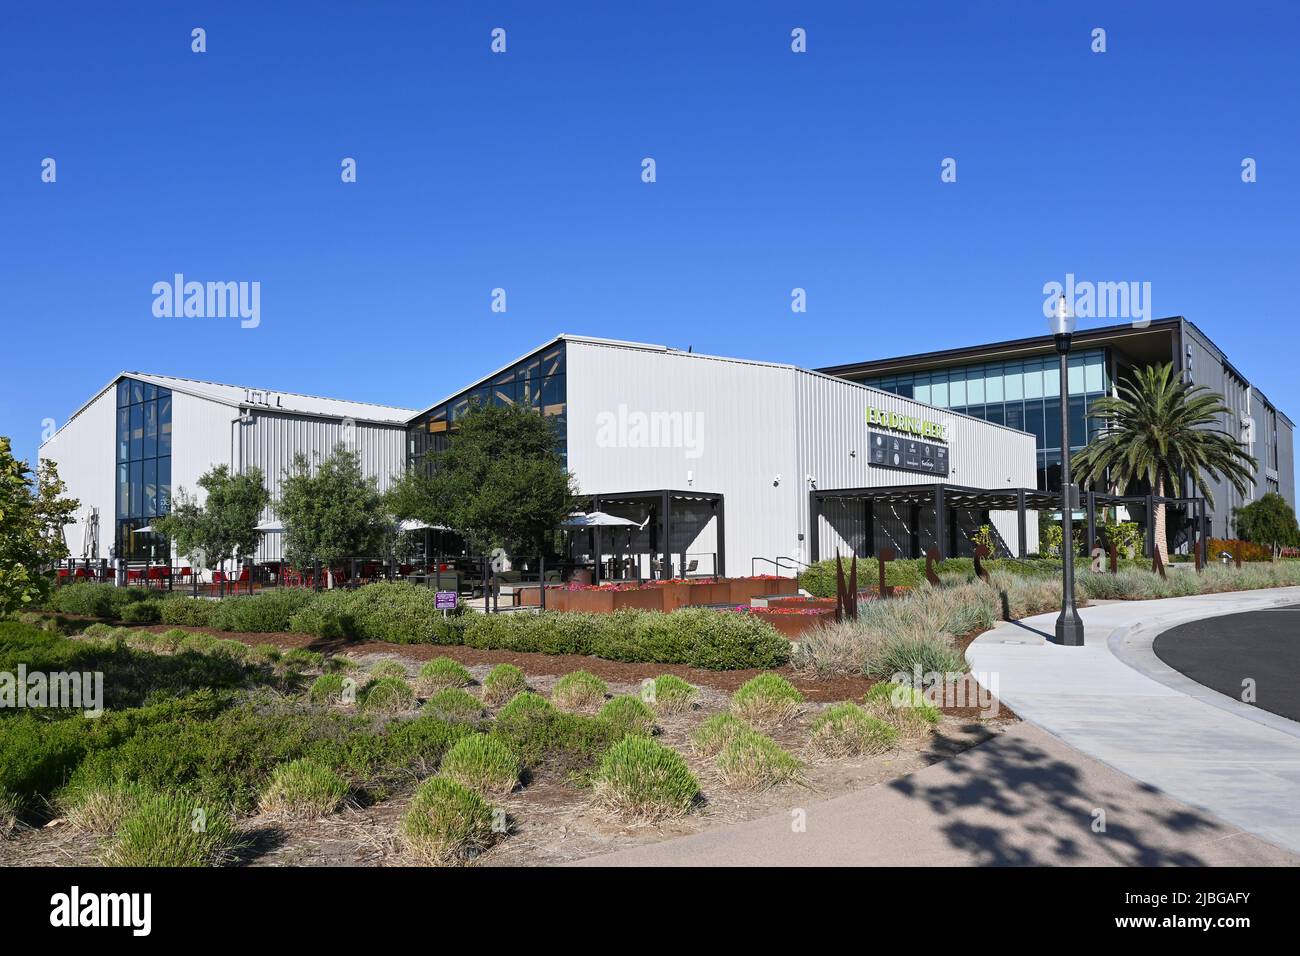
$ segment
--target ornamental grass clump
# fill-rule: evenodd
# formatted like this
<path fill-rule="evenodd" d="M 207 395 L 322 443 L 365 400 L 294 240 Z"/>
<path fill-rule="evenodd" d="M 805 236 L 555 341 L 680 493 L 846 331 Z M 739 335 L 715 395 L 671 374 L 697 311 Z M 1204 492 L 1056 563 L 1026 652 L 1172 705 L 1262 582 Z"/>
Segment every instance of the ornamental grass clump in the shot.
<path fill-rule="evenodd" d="M 16 795 L 5 789 L 0 788 L 0 837 L 8 836 L 17 831 L 19 820 L 19 814 L 22 808 L 21 801 Z"/>
<path fill-rule="evenodd" d="M 176 648 L 176 653 L 190 653 L 207 654 L 212 653 L 219 640 L 210 634 L 199 632 L 201 633 L 186 633 L 185 637 L 179 642 Z"/>
<path fill-rule="evenodd" d="M 450 658 L 443 656 L 427 661 L 420 669 L 416 684 L 418 691 L 427 696 L 448 688 L 462 688 L 471 684 L 473 680 L 469 671 L 463 666 Z"/>
<path fill-rule="evenodd" d="M 196 798 L 181 792 L 153 794 L 143 798 L 121 819 L 115 839 L 105 852 L 103 862 L 109 866 L 132 867 L 199 867 L 224 865 L 232 860 L 238 847 L 236 835 L 227 815 L 218 808 L 201 804 Z"/>
<path fill-rule="evenodd" d="M 584 670 L 579 670 L 565 675 L 558 680 L 552 691 L 551 700 L 558 707 L 568 710 L 576 710 L 594 706 L 603 702 L 609 690 L 605 682 L 594 674 Z"/>
<path fill-rule="evenodd" d="M 637 697 L 626 695 L 613 698 L 603 706 L 597 716 L 616 730 L 619 735 L 634 734 L 649 736 L 653 734 L 655 716 L 653 711 Z"/>
<path fill-rule="evenodd" d="M 902 736 L 914 739 L 923 738 L 931 734 L 941 718 L 941 711 L 927 700 L 921 691 L 909 685 L 885 682 L 881 682 L 872 686 L 865 699 L 866 711 L 898 730 Z"/>
<path fill-rule="evenodd" d="M 483 681 L 483 701 L 489 706 L 500 706 L 528 688 L 525 676 L 519 668 L 510 664 L 499 664 L 490 671 Z"/>
<path fill-rule="evenodd" d="M 176 627 L 155 635 L 154 650 L 159 652 L 172 653 L 176 651 L 184 640 L 190 636 L 190 632 Z"/>
<path fill-rule="evenodd" d="M 392 660 L 384 660 L 374 665 L 369 672 L 369 676 L 374 679 L 395 678 L 406 680 L 408 673 L 406 667 L 398 661 Z"/>
<path fill-rule="evenodd" d="M 827 707 L 813 724 L 810 742 L 815 751 L 827 757 L 867 756 L 887 751 L 894 745 L 899 735 L 899 729 L 851 702 L 844 702 Z"/>
<path fill-rule="evenodd" d="M 711 716 L 701 723 L 691 736 L 692 747 L 699 756 L 714 756 L 724 748 L 739 734 L 750 729 L 746 723 L 730 713 L 723 712 Z"/>
<path fill-rule="evenodd" d="M 123 818 L 137 807 L 151 793 L 144 787 L 131 781 L 117 780 L 109 783 L 79 787 L 67 791 L 60 795 L 58 802 L 68 821 L 74 828 L 82 831 L 100 833 L 110 833 L 116 830 Z"/>
<path fill-rule="evenodd" d="M 804 696 L 784 678 L 774 673 L 769 672 L 758 675 L 741 686 L 732 697 L 730 709 L 733 714 L 755 727 L 765 729 L 780 726 L 796 717 L 803 710 Z"/>
<path fill-rule="evenodd" d="M 416 703 L 415 695 L 410 685 L 400 678 L 392 677 L 382 677 L 367 684 L 360 693 L 361 710 L 372 713 L 391 715 L 412 709 Z"/>
<path fill-rule="evenodd" d="M 444 757 L 439 774 L 463 785 L 480 794 L 504 796 L 512 791 L 519 782 L 520 761 L 509 746 L 498 737 L 482 734 L 475 734 L 459 740 Z"/>
<path fill-rule="evenodd" d="M 718 754 L 715 764 L 725 786 L 743 790 L 757 791 L 782 783 L 799 779 L 803 764 L 783 749 L 771 738 L 746 727 L 733 736 Z"/>
<path fill-rule="evenodd" d="M 443 777 L 433 777 L 423 783 L 417 791 L 402 821 L 400 829 L 402 841 L 413 858 L 427 865 L 444 866 L 463 865 L 490 847 L 495 837 L 492 808 L 481 796 L 462 784 Z"/>
<path fill-rule="evenodd" d="M 461 687 L 447 687 L 432 694 L 425 703 L 423 709 L 424 713 L 433 715 L 452 722 L 472 722 L 480 720 L 484 715 L 484 708 L 481 700 Z"/>
<path fill-rule="evenodd" d="M 312 703 L 329 705 L 342 704 L 351 704 L 356 702 L 356 682 L 337 673 L 326 673 L 317 678 L 311 685 L 308 695 Z"/>
<path fill-rule="evenodd" d="M 625 738 L 607 751 L 601 761 L 596 776 L 596 794 L 604 804 L 624 815 L 650 820 L 682 815 L 690 810 L 699 793 L 698 784 L 681 755 L 675 751 L 647 737 L 634 735 Z"/>
<path fill-rule="evenodd" d="M 681 678 L 671 674 L 665 674 L 656 678 L 651 682 L 647 682 L 645 697 L 658 715 L 667 716 L 687 712 L 694 708 L 698 694 L 695 687 Z"/>
<path fill-rule="evenodd" d="M 333 813 L 343 805 L 349 793 L 348 784 L 340 775 L 324 763 L 308 758 L 300 758 L 276 767 L 260 797 L 260 807 L 264 812 L 278 813 L 301 819 L 313 819 Z"/>

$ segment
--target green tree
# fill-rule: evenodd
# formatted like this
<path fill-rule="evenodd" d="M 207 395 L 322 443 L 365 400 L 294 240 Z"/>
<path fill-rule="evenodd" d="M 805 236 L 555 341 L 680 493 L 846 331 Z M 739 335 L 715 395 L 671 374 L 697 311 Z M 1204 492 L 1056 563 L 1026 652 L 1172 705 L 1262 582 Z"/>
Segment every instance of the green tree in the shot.
<path fill-rule="evenodd" d="M 396 483 L 388 496 L 390 510 L 399 518 L 414 518 L 456 530 L 474 550 L 484 552 L 498 547 L 524 554 L 539 554 L 550 550 L 556 531 L 572 509 L 576 490 L 557 450 L 555 433 L 547 419 L 533 410 L 516 406 L 478 405 L 458 420 L 445 449 L 435 453 Z"/>
<path fill-rule="evenodd" d="M 1259 544 L 1268 545 L 1273 549 L 1274 560 L 1278 559 L 1281 548 L 1300 544 L 1300 533 L 1295 512 L 1287 501 L 1280 494 L 1269 492 L 1259 499 L 1233 510 L 1238 535 L 1246 540 Z"/>
<path fill-rule="evenodd" d="M 0 435 L 0 613 L 8 613 L 45 600 L 53 583 L 48 568 L 68 553 L 63 534 L 64 527 L 73 521 L 79 501 L 64 497 L 66 487 L 59 477 L 56 464 L 50 460 L 40 462 L 38 474 L 34 475 L 25 460 L 18 460 L 12 455 L 10 438 Z"/>
<path fill-rule="evenodd" d="M 377 554 L 383 549 L 385 534 L 390 523 L 374 477 L 368 478 L 362 472 L 359 453 L 339 444 L 330 455 L 314 467 L 301 452 L 296 456 L 281 483 L 281 496 L 275 508 L 285 526 L 284 539 L 286 556 L 296 566 L 307 569 L 319 559 L 328 569 L 345 558 Z"/>
<path fill-rule="evenodd" d="M 1219 395 L 1202 386 L 1189 385 L 1167 364 L 1135 370 L 1132 382 L 1118 386 L 1118 395 L 1100 399 L 1093 404 L 1090 414 L 1102 420 L 1105 430 L 1092 442 L 1071 458 L 1078 480 L 1088 486 L 1108 482 L 1122 493 L 1131 482 L 1145 478 L 1156 496 L 1183 494 L 1183 475 L 1190 474 L 1205 501 L 1213 508 L 1213 495 L 1205 476 L 1214 481 L 1225 479 L 1243 495 L 1252 482 L 1255 461 L 1237 440 L 1220 428 L 1223 416 L 1231 414 Z M 1154 536 L 1162 560 L 1168 561 L 1165 505 L 1156 505 Z"/>
<path fill-rule="evenodd" d="M 202 505 L 182 488 L 178 491 L 170 513 L 151 523 L 156 530 L 176 543 L 177 553 L 193 558 L 200 549 L 204 552 L 208 567 L 218 567 L 238 555 L 249 556 L 255 552 L 261 539 L 257 525 L 270 500 L 263 471 L 253 467 L 242 473 L 232 474 L 227 465 L 217 465 L 201 476 L 196 484 L 207 493 Z"/>

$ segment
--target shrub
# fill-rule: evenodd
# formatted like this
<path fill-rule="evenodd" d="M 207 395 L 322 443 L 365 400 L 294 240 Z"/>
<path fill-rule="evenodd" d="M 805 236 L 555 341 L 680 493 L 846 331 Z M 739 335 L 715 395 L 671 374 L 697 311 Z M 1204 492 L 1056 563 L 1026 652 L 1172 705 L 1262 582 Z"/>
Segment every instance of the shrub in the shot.
<path fill-rule="evenodd" d="M 846 702 L 830 706 L 818 717 L 812 728 L 811 743 L 815 750 L 829 757 L 862 756 L 884 752 L 892 747 L 898 736 L 898 729 L 873 716 L 854 703 Z"/>
<path fill-rule="evenodd" d="M 249 647 L 241 642 L 231 639 L 221 639 L 216 641 L 212 649 L 212 654 L 223 656 L 234 661 L 246 661 L 249 654 Z"/>
<path fill-rule="evenodd" d="M 424 711 L 450 721 L 477 721 L 484 716 L 483 704 L 477 697 L 462 688 L 456 687 L 447 687 L 432 694 L 424 705 Z"/>
<path fill-rule="evenodd" d="M 120 620 L 127 624 L 151 624 L 158 623 L 161 619 L 158 601 L 139 601 L 124 606 L 120 613 Z"/>
<path fill-rule="evenodd" d="M 317 818 L 333 812 L 342 806 L 348 794 L 348 786 L 345 780 L 331 768 L 316 760 L 301 758 L 276 767 L 260 799 L 261 808 L 268 812 L 278 812 L 299 818 Z"/>
<path fill-rule="evenodd" d="M 90 638 L 102 637 L 112 635 L 116 629 L 111 625 L 106 623 L 98 622 L 88 626 L 82 632 L 82 636 Z M 20 618 L 25 618 L 30 615 L 20 615 Z M 27 623 L 40 623 L 36 622 L 28 621 Z"/>
<path fill-rule="evenodd" d="M 159 602 L 160 619 L 163 624 L 197 627 L 211 627 L 221 602 L 200 598 L 193 598 L 180 595 L 174 595 Z"/>
<path fill-rule="evenodd" d="M 608 691 L 606 683 L 594 674 L 584 670 L 578 670 L 565 675 L 559 679 L 553 689 L 551 699 L 556 706 L 566 709 L 579 709 L 592 706 L 603 701 Z"/>
<path fill-rule="evenodd" d="M 307 606 L 312 600 L 311 592 L 295 589 L 279 589 L 258 594 L 227 597 L 217 602 L 210 625 L 222 631 L 264 633 L 287 631 L 295 614 Z"/>
<path fill-rule="evenodd" d="M 194 797 L 179 793 L 160 793 L 143 798 L 121 820 L 116 839 L 105 855 L 104 863 L 111 866 L 134 867 L 184 867 L 217 866 L 229 862 L 236 848 L 235 835 L 227 816 L 219 809 L 202 806 Z"/>
<path fill-rule="evenodd" d="M 413 856 L 427 864 L 442 866 L 466 862 L 489 847 L 494 839 L 492 809 L 478 794 L 461 784 L 449 779 L 434 777 L 424 782 L 417 791 L 401 824 L 402 839 Z"/>
<path fill-rule="evenodd" d="M 287 631 L 310 634 L 319 637 L 334 640 L 355 638 L 359 636 L 350 609 L 352 593 L 344 591 L 323 591 L 314 595 L 311 601 L 292 615 L 289 620 Z"/>
<path fill-rule="evenodd" d="M 491 732 L 508 744 L 526 766 L 535 767 L 545 765 L 558 772 L 582 771 L 590 767 L 607 748 L 620 737 L 612 724 L 594 718 L 557 711 L 544 697 L 532 692 L 522 692 L 515 697 L 498 712 Z"/>
<path fill-rule="evenodd" d="M 658 715 L 670 715 L 690 711 L 695 705 L 697 690 L 693 685 L 674 675 L 666 674 L 658 677 L 648 685 L 649 701 Z"/>
<path fill-rule="evenodd" d="M 653 734 L 654 726 L 654 712 L 638 698 L 630 695 L 624 695 L 613 698 L 601 708 L 598 717 L 612 726 L 622 735 L 633 734 L 649 736 Z"/>
<path fill-rule="evenodd" d="M 208 633 L 191 633 L 187 632 L 185 637 L 181 639 L 176 648 L 177 653 L 186 653 L 209 654 L 217 647 L 218 639 Z"/>
<path fill-rule="evenodd" d="M 176 628 L 172 628 L 155 636 L 153 649 L 170 653 L 176 651 L 184 639 L 189 636 L 189 632 Z"/>
<path fill-rule="evenodd" d="M 382 677 L 367 684 L 360 694 L 360 704 L 364 711 L 383 714 L 395 714 L 415 707 L 415 698 L 412 688 L 405 681 L 395 677 Z"/>
<path fill-rule="evenodd" d="M 373 666 L 369 672 L 371 677 L 376 679 L 385 678 L 395 678 L 406 680 L 408 673 L 406 667 L 401 663 L 395 660 L 384 660 Z"/>
<path fill-rule="evenodd" d="M 778 783 L 798 779 L 803 765 L 769 737 L 747 728 L 735 734 L 717 755 L 716 766 L 726 786 L 751 791 L 765 789 Z"/>
<path fill-rule="evenodd" d="M 146 589 L 135 587 L 121 588 L 102 584 L 77 583 L 57 587 L 52 595 L 51 602 L 53 609 L 63 614 L 74 614 L 116 620 L 120 618 L 124 608 L 131 604 L 156 599 L 156 595 Z"/>
<path fill-rule="evenodd" d="M 279 647 L 273 644 L 266 643 L 253 646 L 248 649 L 247 657 L 250 662 L 262 664 L 273 665 L 281 661 L 282 653 Z"/>
<path fill-rule="evenodd" d="M 137 650 L 152 650 L 157 646 L 159 636 L 147 630 L 120 629 L 126 632 L 122 635 L 118 635 L 116 630 L 110 634 L 91 638 L 98 641 L 112 641 L 120 638 L 128 646 Z"/>
<path fill-rule="evenodd" d="M 865 698 L 865 702 L 869 711 L 907 737 L 914 738 L 928 736 L 942 717 L 939 709 L 927 701 L 922 692 L 908 685 L 884 682 L 880 682 L 872 686 Z"/>
<path fill-rule="evenodd" d="M 309 698 L 313 703 L 332 704 L 343 702 L 348 683 L 343 676 L 337 673 L 326 673 L 317 678 L 312 684 L 309 691 Z"/>
<path fill-rule="evenodd" d="M 460 739 L 444 757 L 440 770 L 440 774 L 481 794 L 505 795 L 515 788 L 519 778 L 519 759 L 500 738 L 481 733 Z"/>
<path fill-rule="evenodd" d="M 757 676 L 748 681 L 737 690 L 731 701 L 731 712 L 752 725 L 765 728 L 778 726 L 794 718 L 802 709 L 805 697 L 780 675 L 768 672 Z"/>
<path fill-rule="evenodd" d="M 417 681 L 417 685 L 423 693 L 430 694 L 449 688 L 462 688 L 472 683 L 472 677 L 469 671 L 459 663 L 447 657 L 437 657 L 425 663 L 420 669 Z"/>
<path fill-rule="evenodd" d="M 323 669 L 325 659 L 323 653 L 314 651 L 304 648 L 293 648 L 281 653 L 278 663 L 283 669 L 293 669 L 316 670 Z"/>
<path fill-rule="evenodd" d="M 727 746 L 737 735 L 749 729 L 745 723 L 730 713 L 725 712 L 712 715 L 700 724 L 691 737 L 693 747 L 697 754 L 704 756 L 714 756 Z"/>
<path fill-rule="evenodd" d="M 630 736 L 613 745 L 602 758 L 596 777 L 598 796 L 609 806 L 620 813 L 650 819 L 679 815 L 689 811 L 699 793 L 699 788 L 684 759 L 675 751 L 647 737 Z"/>
<path fill-rule="evenodd" d="M 615 661 L 681 664 L 715 670 L 779 666 L 790 660 L 790 642 L 769 623 L 749 614 L 720 614 L 708 608 L 685 608 L 671 613 L 636 611 L 621 611 L 608 615 L 593 615 L 602 619 L 592 635 L 591 646 L 587 653 Z M 548 615 L 539 615 L 532 620 L 545 620 Z"/>
<path fill-rule="evenodd" d="M 483 682 L 483 701 L 490 706 L 503 704 L 526 689 L 527 685 L 524 673 L 516 666 L 504 663 L 496 666 L 488 673 Z"/>

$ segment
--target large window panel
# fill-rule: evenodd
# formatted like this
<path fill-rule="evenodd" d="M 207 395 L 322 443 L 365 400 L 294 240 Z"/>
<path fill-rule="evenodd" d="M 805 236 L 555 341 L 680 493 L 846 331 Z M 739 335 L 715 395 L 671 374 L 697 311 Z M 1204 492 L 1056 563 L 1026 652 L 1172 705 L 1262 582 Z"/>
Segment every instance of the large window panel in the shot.
<path fill-rule="evenodd" d="M 144 428 L 142 454 L 145 459 L 157 457 L 158 452 L 158 434 L 157 405 L 156 401 L 148 401 L 143 405 L 144 417 Z"/>
<path fill-rule="evenodd" d="M 951 406 L 958 407 L 963 406 L 967 404 L 966 390 L 966 382 L 964 378 L 960 377 L 959 373 L 954 373 L 949 384 L 949 402 Z"/>
<path fill-rule="evenodd" d="M 1034 360 L 1025 362 L 1024 381 L 1024 399 L 1039 399 L 1043 397 L 1043 366 L 1041 362 Z"/>
<path fill-rule="evenodd" d="M 144 410 L 142 405 L 133 405 L 130 410 L 130 456 L 133 461 L 141 458 L 143 453 Z"/>
<path fill-rule="evenodd" d="M 971 405 L 982 404 L 985 400 L 985 380 L 981 377 L 973 377 L 967 380 L 967 400 Z"/>
<path fill-rule="evenodd" d="M 1004 398 L 1008 401 L 1020 401 L 1024 396 L 1024 378 L 1023 363 L 1008 363 L 1005 370 L 1003 382 L 1004 386 Z"/>
<path fill-rule="evenodd" d="M 170 393 L 160 394 L 158 401 L 158 453 L 160 457 L 170 455 L 172 448 L 172 398 Z"/>
<path fill-rule="evenodd" d="M 1061 428 L 1060 415 L 1061 407 L 1059 398 L 1050 398 L 1044 401 L 1044 419 L 1045 435 L 1043 446 L 1049 452 L 1054 449 L 1059 449 L 1061 445 Z"/>
<path fill-rule="evenodd" d="M 157 516 L 157 459 L 148 459 L 143 462 L 143 514 L 147 517 Z"/>

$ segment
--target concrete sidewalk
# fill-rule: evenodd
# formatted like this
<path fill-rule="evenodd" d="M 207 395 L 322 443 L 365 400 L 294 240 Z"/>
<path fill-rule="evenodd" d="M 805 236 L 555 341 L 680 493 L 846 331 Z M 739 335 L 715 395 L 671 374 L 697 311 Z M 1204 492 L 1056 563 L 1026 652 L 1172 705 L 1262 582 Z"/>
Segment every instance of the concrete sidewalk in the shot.
<path fill-rule="evenodd" d="M 1084 753 L 1170 796 L 1293 851 L 1300 851 L 1300 725 L 1197 685 L 1156 658 L 1150 647 L 1157 634 L 1186 621 L 1297 603 L 1300 587 L 1137 602 L 1116 602 L 1082 609 L 1087 645 L 1081 648 L 1061 648 L 1042 639 L 1053 630 L 1056 614 L 1041 615 L 1016 623 L 1005 623 L 979 637 L 966 651 L 973 672 L 996 674 L 998 696 L 1019 715 Z"/>
<path fill-rule="evenodd" d="M 1165 796 L 1081 754 L 1036 727 L 1022 723 L 961 754 L 885 784 L 821 802 L 811 792 L 792 792 L 790 811 L 733 826 L 583 860 L 578 866 L 719 866 L 1120 865 L 1150 866 L 1173 865 L 1300 865 L 1300 857 Z M 806 832 L 795 832 L 793 812 L 805 811 Z M 1099 810 L 1104 813 L 1104 832 L 1093 831 Z"/>

